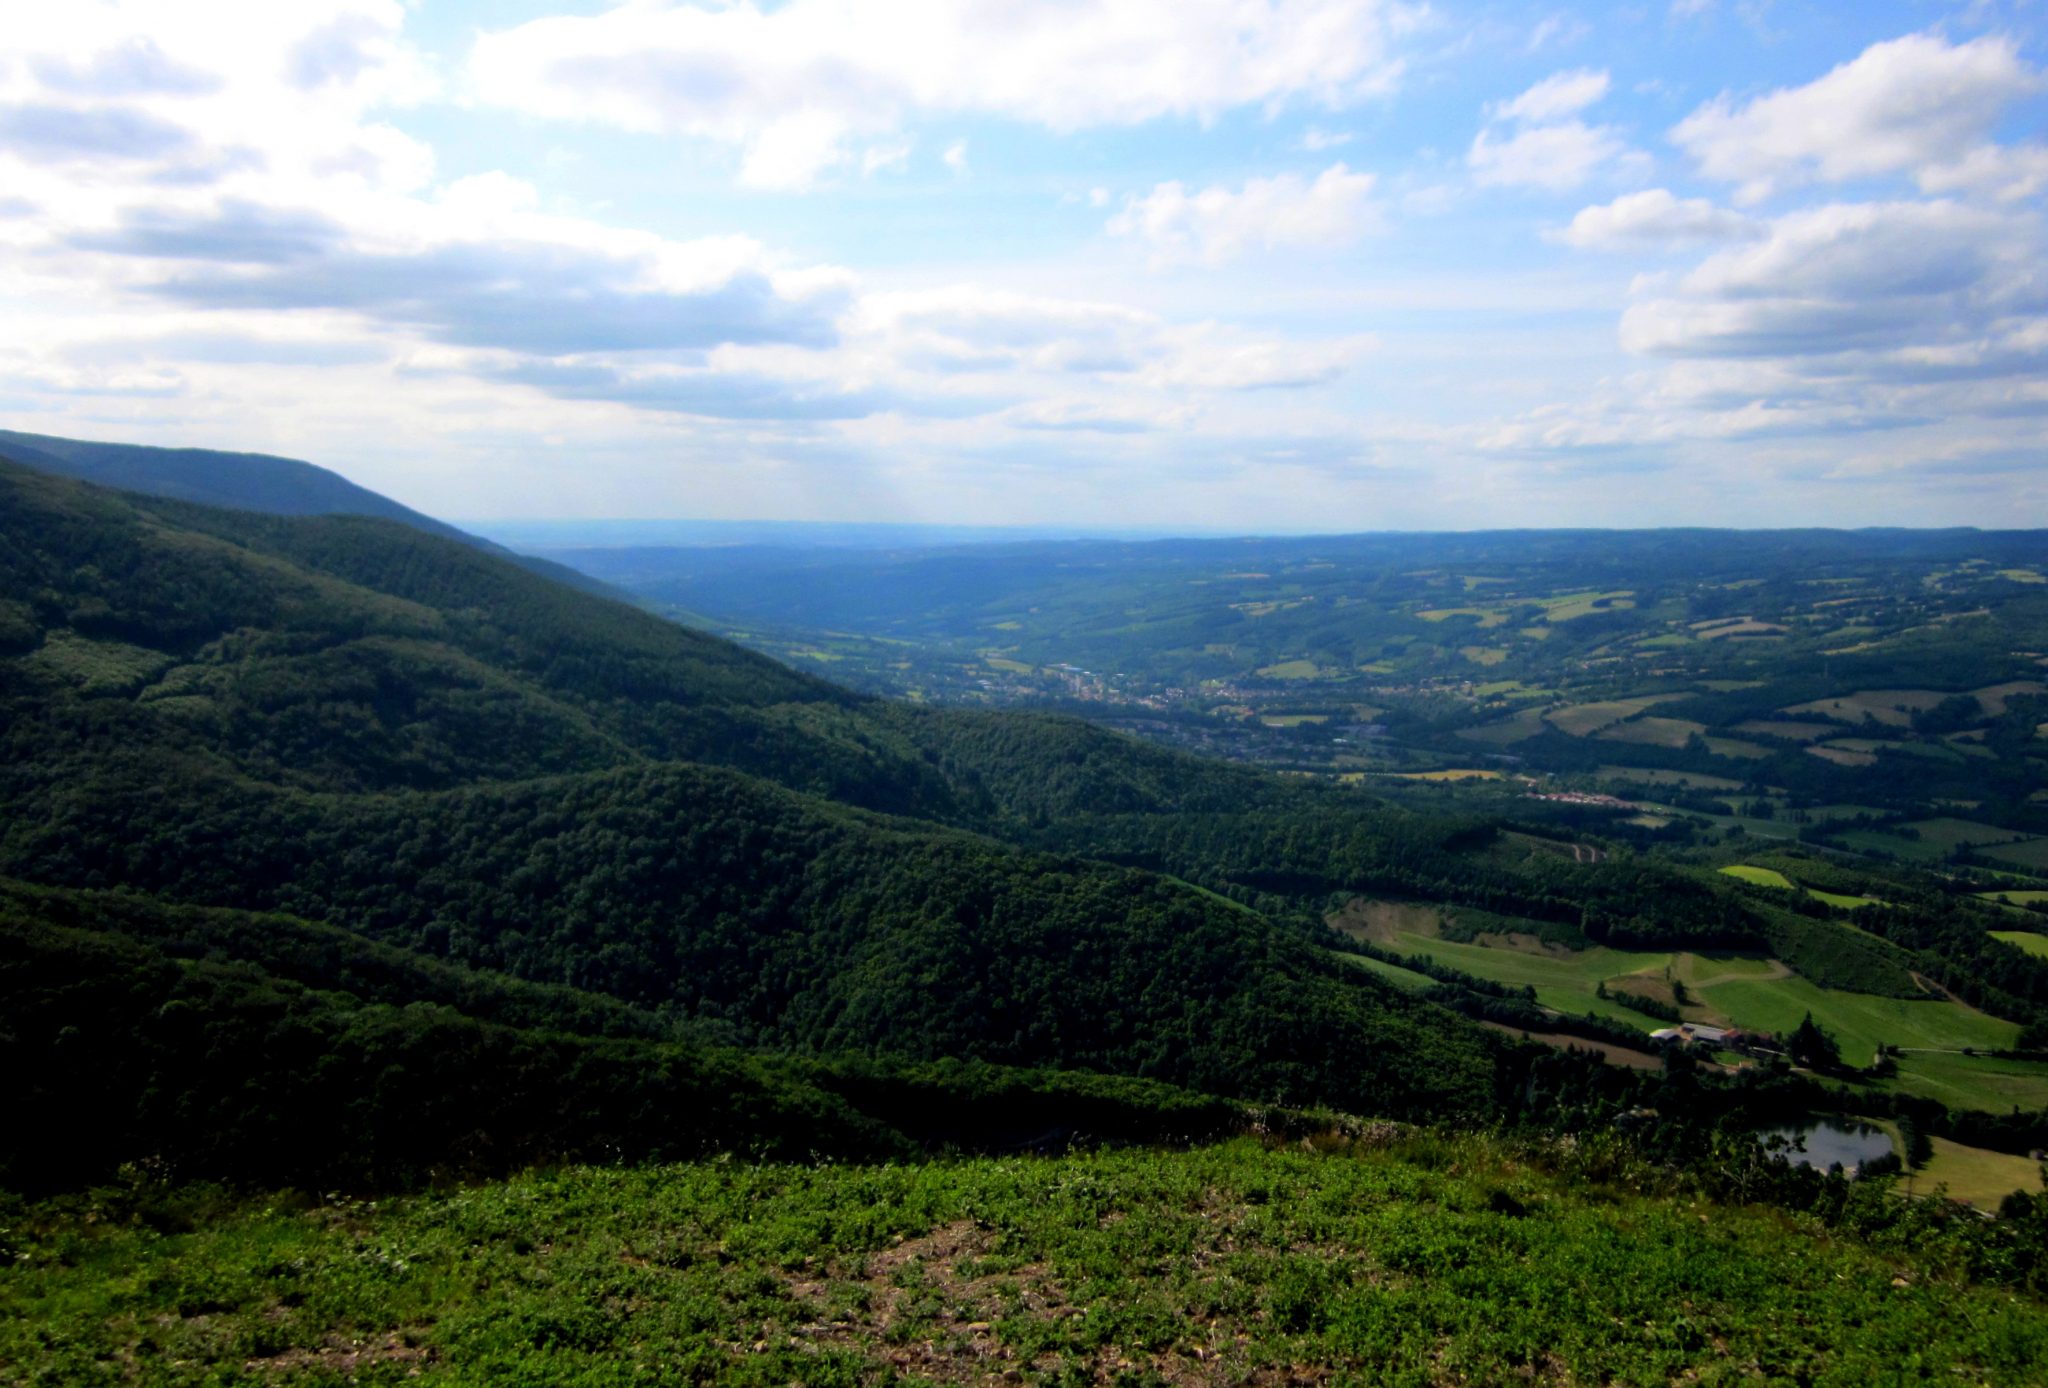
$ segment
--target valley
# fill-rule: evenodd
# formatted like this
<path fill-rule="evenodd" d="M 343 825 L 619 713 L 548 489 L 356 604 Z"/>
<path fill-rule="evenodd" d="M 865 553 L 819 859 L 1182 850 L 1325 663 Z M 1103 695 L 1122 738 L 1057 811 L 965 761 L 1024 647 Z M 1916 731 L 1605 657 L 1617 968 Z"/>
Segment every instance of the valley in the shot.
<path fill-rule="evenodd" d="M 48 1324 L 58 1303 L 86 1307 L 80 1335 L 36 1351 L 60 1378 L 80 1355 L 390 1379 L 445 1364 L 558 1377 L 667 1339 L 630 1310 L 576 1332 L 480 1330 L 510 1315 L 553 1327 L 597 1276 L 594 1263 L 509 1308 L 467 1283 L 476 1255 L 443 1251 L 469 1206 L 559 1188 L 608 1209 L 621 1179 L 710 1194 L 729 1170 L 763 1171 L 811 1252 L 736 1266 L 743 1283 L 636 1285 L 629 1298 L 694 1298 L 743 1334 L 682 1333 L 710 1377 L 740 1382 L 756 1363 L 813 1382 L 1004 1363 L 1040 1379 L 1133 1372 L 1219 1382 L 1366 1351 L 1506 1373 L 1560 1331 L 1541 1321 L 1504 1340 L 1445 1297 L 1462 1227 L 1433 1218 L 1412 1262 L 1375 1226 L 1328 1228 L 1306 1263 L 1293 1224 L 1217 1244 L 1155 1209 L 1158 1191 L 1223 1184 L 1222 1211 L 1347 1199 L 1543 1223 L 1535 1269 L 1593 1246 L 1620 1191 L 1642 1222 L 1741 1231 L 1697 1257 L 1741 1283 L 1804 1255 L 1759 1233 L 1755 1208 L 1793 1211 L 1839 1233 L 1849 1264 L 1959 1277 L 1983 1295 L 2048 1277 L 2039 1149 L 2048 1145 L 2048 962 L 2033 931 L 2037 687 L 2006 658 L 1945 648 L 1913 658 L 1969 671 L 1963 693 L 1857 666 L 1832 696 L 1796 662 L 1609 671 L 1594 646 L 1512 688 L 1452 689 L 1382 653 L 1338 701 L 1325 658 L 1271 651 L 1225 688 L 1244 711 L 1166 710 L 1176 727 L 1239 729 L 1287 755 L 1124 734 L 1129 706 L 856 689 L 612 597 L 611 578 L 556 582 L 552 567 L 389 517 L 227 509 L 0 463 L 0 997 L 10 1136 L 0 1142 L 10 1326 Z M 1463 578 L 1478 597 L 1393 619 L 1554 634 L 1526 640 L 1563 654 L 1581 625 L 1670 610 L 1646 583 L 1582 582 L 1538 600 Z M 986 1212 L 1060 1207 L 1076 1181 L 1110 1192 L 1086 1207 L 1260 1291 L 1143 1272 L 1143 1292 L 1086 1271 L 1096 1253 Z M 1889 1133 L 1899 1177 L 1787 1168 L 1754 1135 L 1820 1113 Z M 1587 1342 L 1587 1361 L 1660 1372 L 1763 1333 L 1750 1310 L 1692 1283 L 1710 1340 Z M 621 1228 L 589 1249 L 605 1267 L 686 1269 L 745 1236 Z M 894 1231 L 834 1229 L 835 1181 L 888 1182 L 916 1172 Z M 379 1309 L 336 1300 L 338 1229 L 394 1247 Z M 490 1278 L 538 1276 L 534 1248 L 584 1246 L 568 1224 L 488 1256 Z M 1459 1294 L 1498 1300 L 1549 1286 L 1495 1266 Z M 237 1273 L 252 1248 L 289 1248 L 313 1273 Z M 1154 1320 L 1040 1314 L 1134 1295 Z M 1651 1269 L 1631 1254 L 1595 1296 L 1620 1308 Z M 1353 1306 L 1333 1290 L 1353 1274 L 1415 1294 Z M 1843 1363 L 1883 1343 L 1841 1325 L 1815 1339 Z M 130 1277 L 150 1279 L 136 1312 L 95 1298 Z M 1809 754 L 1851 740 L 1880 747 L 1862 767 Z M 1732 628 L 1708 649 L 1784 638 Z M 972 1239 L 946 1201 L 984 1211 Z"/>

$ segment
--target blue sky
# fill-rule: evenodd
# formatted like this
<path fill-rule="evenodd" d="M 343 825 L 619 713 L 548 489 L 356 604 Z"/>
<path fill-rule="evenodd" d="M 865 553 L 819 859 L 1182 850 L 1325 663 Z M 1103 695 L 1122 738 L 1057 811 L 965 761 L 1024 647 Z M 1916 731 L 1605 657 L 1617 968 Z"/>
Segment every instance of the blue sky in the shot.
<path fill-rule="evenodd" d="M 2048 524 L 2048 286 L 2038 272 L 2048 180 L 2048 18 L 2035 3 L 1801 5 L 1731 0 L 1564 6 L 1409 4 L 1391 0 L 812 0 L 604 4 L 193 1 L 55 6 L 11 19 L 0 98 L 0 424 L 39 432 L 272 451 L 313 459 L 420 508 L 455 517 L 771 518 L 1276 531 L 1524 525 Z"/>

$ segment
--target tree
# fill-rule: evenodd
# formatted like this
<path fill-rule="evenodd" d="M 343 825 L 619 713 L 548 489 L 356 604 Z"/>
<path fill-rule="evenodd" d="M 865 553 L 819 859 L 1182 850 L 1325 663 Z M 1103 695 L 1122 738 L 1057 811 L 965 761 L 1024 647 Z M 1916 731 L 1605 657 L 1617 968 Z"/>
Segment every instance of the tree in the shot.
<path fill-rule="evenodd" d="M 1787 1041 L 1787 1052 L 1795 1062 L 1811 1069 L 1829 1069 L 1838 1067 L 1841 1063 L 1839 1045 L 1835 1038 L 1819 1026 L 1809 1011 Z"/>

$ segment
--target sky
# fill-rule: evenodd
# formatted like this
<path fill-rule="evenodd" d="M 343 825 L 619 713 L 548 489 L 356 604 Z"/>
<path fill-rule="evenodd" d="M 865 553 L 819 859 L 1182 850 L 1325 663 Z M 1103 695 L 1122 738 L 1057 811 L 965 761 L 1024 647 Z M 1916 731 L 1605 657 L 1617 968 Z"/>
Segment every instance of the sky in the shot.
<path fill-rule="evenodd" d="M 461 519 L 792 519 L 1225 532 L 1711 524 L 2048 526 L 2047 2 L 1684 0 L 1543 5 L 1353 0 L 503 0 L 73 1 L 10 12 L 0 53 L 0 427 L 86 438 L 270 452 L 312 460 L 428 513 Z"/>

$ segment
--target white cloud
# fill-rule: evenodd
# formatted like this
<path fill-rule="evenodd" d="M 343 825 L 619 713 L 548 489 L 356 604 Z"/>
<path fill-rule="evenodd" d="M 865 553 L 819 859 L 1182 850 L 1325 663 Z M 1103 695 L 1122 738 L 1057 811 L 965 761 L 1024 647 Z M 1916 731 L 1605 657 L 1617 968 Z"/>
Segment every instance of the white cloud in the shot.
<path fill-rule="evenodd" d="M 714 140 L 743 148 L 742 178 L 787 187 L 839 163 L 854 136 L 887 134 L 913 112 L 998 115 L 1063 131 L 1171 117 L 1209 119 L 1231 108 L 1300 102 L 1334 110 L 1392 90 L 1402 71 L 1394 42 L 1419 22 L 1422 8 L 1388 0 L 1087 0 L 1077 3 L 959 0 L 798 0 L 770 9 L 756 3 L 668 3 L 652 0 L 594 15 L 549 17 L 480 37 L 469 65 L 472 88 L 483 101 L 547 116 Z"/>
<path fill-rule="evenodd" d="M 1678 243 L 1734 239 L 1760 234 L 1761 228 L 1748 217 L 1719 207 L 1704 199 L 1679 199 L 1663 188 L 1624 195 L 1608 204 L 1583 208 L 1556 238 L 1578 248 L 1606 250 L 1668 246 Z"/>
<path fill-rule="evenodd" d="M 1335 247 L 1347 244 L 1379 225 L 1379 209 L 1371 196 L 1377 179 L 1370 173 L 1355 173 L 1339 162 L 1310 182 L 1292 173 L 1250 180 L 1237 190 L 1217 185 L 1191 194 L 1180 182 L 1162 183 L 1142 197 L 1133 198 L 1107 225 L 1111 233 L 1140 239 L 1150 246 L 1156 263 L 1189 262 L 1220 264 L 1254 250 L 1290 247 Z"/>
<path fill-rule="evenodd" d="M 1603 98 L 1609 90 L 1610 78 L 1608 72 L 1583 69 L 1558 73 L 1536 84 L 1520 95 L 1489 110 L 1493 119 L 1532 122 L 1546 122 L 1577 114 Z"/>
<path fill-rule="evenodd" d="M 1699 108 L 1672 130 L 1672 140 L 1692 156 L 1704 175 L 1737 185 L 1737 201 L 1753 204 L 1784 188 L 1812 181 L 1839 182 L 1890 174 L 1911 174 L 1927 192 L 1963 186 L 1976 174 L 2000 182 L 2015 178 L 2042 179 L 2038 154 L 2025 157 L 2027 167 L 2007 175 L 1998 166 L 2001 156 L 1985 152 L 1996 124 L 2008 106 L 2043 89 L 2041 74 L 2021 60 L 2011 40 L 1991 36 L 1954 46 L 1935 34 L 1915 34 L 1875 45 L 1813 82 L 1739 103 L 1726 94 Z"/>
<path fill-rule="evenodd" d="M 1624 159 L 1630 152 L 1627 145 L 1609 127 L 1594 127 L 1576 120 L 1522 128 L 1503 139 L 1484 129 L 1476 137 L 1466 159 L 1476 182 L 1485 186 L 1525 186 L 1563 193 L 1582 186 L 1604 165 Z"/>
<path fill-rule="evenodd" d="M 1312 125 L 1304 133 L 1300 141 L 1300 148 L 1306 152 L 1317 153 L 1344 146 L 1352 142 L 1355 136 L 1350 132 L 1330 131 Z"/>
<path fill-rule="evenodd" d="M 957 174 L 964 173 L 968 165 L 967 143 L 963 138 L 951 143 L 942 155 L 942 162 Z"/>
<path fill-rule="evenodd" d="M 1581 186 L 1605 165 L 1641 162 L 1614 127 L 1589 125 L 1577 115 L 1606 96 L 1610 83 L 1607 72 L 1581 69 L 1554 74 L 1510 100 L 1488 107 L 1488 123 L 1478 132 L 1466 156 L 1475 182 L 1483 186 L 1520 186 L 1564 192 Z"/>

